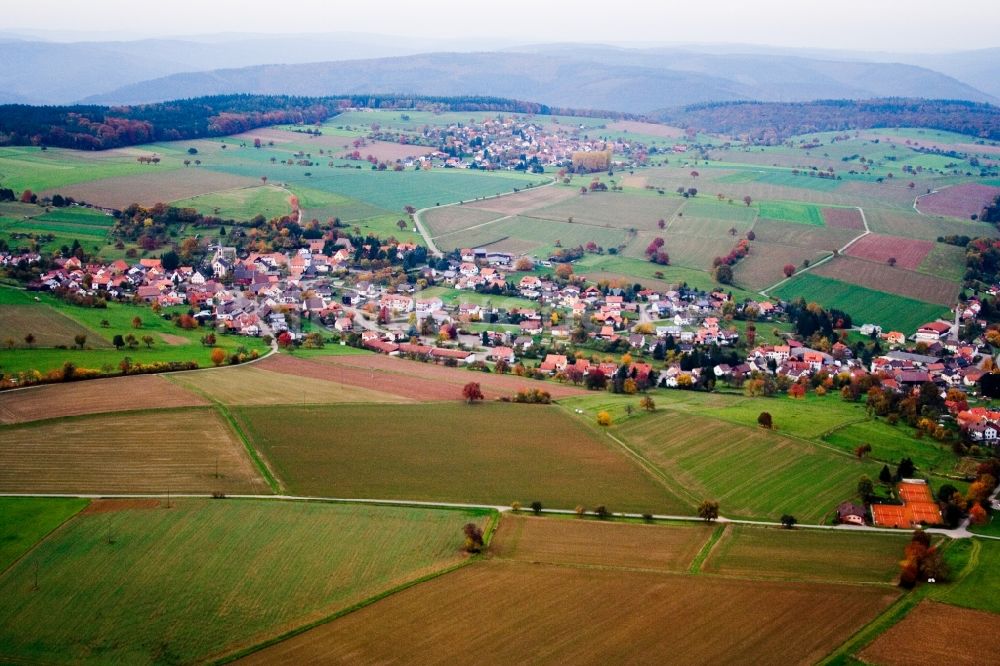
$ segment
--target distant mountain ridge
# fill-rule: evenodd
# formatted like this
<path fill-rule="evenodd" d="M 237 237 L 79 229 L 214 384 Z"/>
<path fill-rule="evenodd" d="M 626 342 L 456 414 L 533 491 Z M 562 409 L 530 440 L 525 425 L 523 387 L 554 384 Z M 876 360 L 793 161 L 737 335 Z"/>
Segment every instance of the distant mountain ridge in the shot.
<path fill-rule="evenodd" d="M 703 102 L 747 100 L 774 101 L 804 101 L 814 99 L 855 99 L 881 97 L 920 97 L 992 102 L 995 98 L 946 75 L 916 66 L 893 63 L 840 62 L 771 55 L 714 55 L 583 46 L 576 48 L 541 48 L 533 52 L 429 53 L 401 57 L 285 65 L 267 65 L 175 74 L 121 87 L 110 92 L 85 98 L 86 103 L 132 104 L 195 96 L 238 93 L 308 95 L 333 95 L 363 92 L 446 96 L 483 95 L 536 100 L 547 105 L 595 108 L 634 113 Z"/>

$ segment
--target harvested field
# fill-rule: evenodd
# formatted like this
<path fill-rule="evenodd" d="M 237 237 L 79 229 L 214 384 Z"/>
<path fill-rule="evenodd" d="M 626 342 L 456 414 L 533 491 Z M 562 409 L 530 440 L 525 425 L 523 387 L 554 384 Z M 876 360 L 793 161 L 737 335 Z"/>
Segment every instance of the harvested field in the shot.
<path fill-rule="evenodd" d="M 828 208 L 821 208 L 823 222 L 828 227 L 839 229 L 863 231 L 864 225 L 861 213 L 859 210 L 852 208 Z"/>
<path fill-rule="evenodd" d="M 685 572 L 713 532 L 714 526 L 696 524 L 679 526 L 641 525 L 576 519 L 543 518 L 505 514 L 490 548 L 495 557 L 532 563 L 565 564 Z"/>
<path fill-rule="evenodd" d="M 503 216 L 489 211 L 480 210 L 464 205 L 452 205 L 428 210 L 421 215 L 421 221 L 433 238 L 461 231 L 473 226 L 488 223 Z"/>
<path fill-rule="evenodd" d="M 892 210 L 866 207 L 865 212 L 870 228 L 877 233 L 929 240 L 935 240 L 938 236 L 959 235 L 966 235 L 970 237 L 996 237 L 1000 234 L 994 225 L 967 219 L 961 219 L 920 215 L 911 208 L 904 210 Z"/>
<path fill-rule="evenodd" d="M 924 600 L 900 622 L 881 635 L 858 655 L 864 662 L 881 666 L 936 666 L 942 663 L 973 666 L 987 663 L 984 656 L 1000 654 L 1000 615 L 986 612 L 960 608 Z"/>
<path fill-rule="evenodd" d="M 521 191 L 517 193 L 471 203 L 465 205 L 478 209 L 503 215 L 518 215 L 542 207 L 554 204 L 579 195 L 575 188 L 556 186 L 537 187 Z"/>
<path fill-rule="evenodd" d="M 907 540 L 894 535 L 851 533 L 847 530 L 837 532 L 802 529 L 792 530 L 741 525 L 728 525 L 724 535 L 715 546 L 701 569 L 706 572 L 749 578 L 773 578 L 814 581 L 864 583 L 892 583 L 898 573 L 898 563 Z"/>
<path fill-rule="evenodd" d="M 726 256 L 738 240 L 726 233 L 718 234 L 714 237 L 684 233 L 674 233 L 672 228 L 670 232 L 640 232 L 621 254 L 626 257 L 646 260 L 645 250 L 656 237 L 664 238 L 665 244 L 662 249 L 668 253 L 671 265 L 679 266 L 701 270 L 709 270 L 715 257 Z"/>
<path fill-rule="evenodd" d="M 208 409 L 192 409 L 184 411 L 167 411 L 127 415 L 101 415 L 23 425 L 6 426 L 0 429 L 0 492 L 62 493 L 195 492 L 259 493 L 268 491 L 266 484 L 261 480 L 242 445 L 213 411 Z"/>
<path fill-rule="evenodd" d="M 604 504 L 612 510 L 652 511 L 681 510 L 687 508 L 607 440 L 597 439 L 588 429 L 554 406 L 487 403 L 472 406 L 457 402 L 450 404 L 240 408 L 236 415 L 255 445 L 290 491 L 296 494 L 344 497 L 375 497 L 433 501 L 469 502 L 505 506 L 516 500 L 525 505 L 538 499 L 546 506 L 566 508 Z"/>
<path fill-rule="evenodd" d="M 944 306 L 950 306 L 955 303 L 960 289 L 959 283 L 943 279 L 933 275 L 909 271 L 896 267 L 891 267 L 884 263 L 878 263 L 841 255 L 817 268 L 814 272 L 819 275 L 878 291 L 885 292 Z"/>
<path fill-rule="evenodd" d="M 658 229 L 657 222 L 661 219 L 668 221 L 689 200 L 674 196 L 670 197 L 641 193 L 616 193 L 608 192 L 574 196 L 554 205 L 534 209 L 530 213 L 530 217 L 562 221 L 566 221 L 572 216 L 574 223 L 580 223 L 624 229 L 633 227 L 639 230 L 654 231 Z"/>
<path fill-rule="evenodd" d="M 554 399 L 586 393 L 584 389 L 552 382 L 541 382 L 510 375 L 475 373 L 455 368 L 380 355 L 342 356 L 318 357 L 307 361 L 282 354 L 270 357 L 254 366 L 257 368 L 351 385 L 422 401 L 439 400 L 461 400 L 461 387 L 471 381 L 479 382 L 487 400 L 512 395 L 523 388 L 538 388 L 549 392 Z"/>
<path fill-rule="evenodd" d="M 650 123 L 638 121 L 615 121 L 607 123 L 607 130 L 613 131 L 628 132 L 645 135 L 667 138 L 679 138 L 685 136 L 685 131 L 677 127 L 662 124 Z"/>
<path fill-rule="evenodd" d="M 126 511 L 134 511 L 158 509 L 165 507 L 165 500 L 157 499 L 93 499 L 83 511 L 81 515 L 116 513 Z"/>
<path fill-rule="evenodd" d="M 113 663 L 117 664 L 206 663 L 324 617 L 404 583 L 463 562 L 461 525 L 468 522 L 485 523 L 483 512 L 272 501 L 175 499 L 170 509 L 121 506 L 112 513 L 78 515 L 0 577 L 0 663 Z M 40 587 L 34 591 L 28 583 L 37 564 Z"/>
<path fill-rule="evenodd" d="M 764 289 L 784 279 L 783 267 L 789 263 L 798 269 L 803 266 L 803 261 L 807 260 L 812 263 L 829 256 L 829 252 L 797 246 L 753 242 L 749 255 L 738 262 L 734 268 L 734 282 L 747 289 L 754 290 Z"/>
<path fill-rule="evenodd" d="M 87 345 L 98 348 L 107 348 L 112 347 L 108 342 L 51 307 L 43 304 L 13 305 L 0 305 L 0 341 L 6 350 L 8 338 L 13 341 L 16 348 L 29 348 L 24 338 L 30 333 L 36 339 L 31 347 L 53 347 L 57 345 L 75 347 L 75 335 L 82 334 L 87 336 Z M 3 367 L 3 354 L 0 350 L 0 367 Z"/>
<path fill-rule="evenodd" d="M 862 474 L 877 475 L 879 467 L 875 463 L 854 460 L 800 440 L 789 438 L 760 428 L 739 426 L 712 418 L 662 410 L 654 414 L 627 421 L 613 431 L 660 469 L 676 492 L 696 504 L 706 497 L 720 501 L 722 514 L 730 517 L 776 519 L 786 513 L 794 515 L 803 523 L 819 523 L 840 502 L 853 496 L 858 476 Z"/>
<path fill-rule="evenodd" d="M 397 403 L 410 401 L 400 396 L 308 377 L 296 376 L 254 367 L 236 367 L 220 371 L 212 370 L 180 374 L 169 377 L 174 383 L 198 393 L 203 393 L 220 402 L 233 405 L 344 403 L 353 402 L 376 403 Z"/>
<path fill-rule="evenodd" d="M 203 398 L 176 386 L 160 375 L 135 375 L 129 376 L 41 386 L 0 393 L 0 424 L 11 424 L 44 419 L 108 412 L 120 413 L 131 410 L 193 406 L 199 406 L 209 404 Z"/>
<path fill-rule="evenodd" d="M 973 183 L 966 183 L 942 188 L 926 195 L 919 196 L 916 201 L 916 205 L 919 211 L 925 214 L 938 215 L 968 219 L 974 214 L 979 215 L 985 206 L 1000 194 L 1000 187 L 994 187 Z"/>
<path fill-rule="evenodd" d="M 850 246 L 846 251 L 847 255 L 874 262 L 887 263 L 890 258 L 894 258 L 896 267 L 908 270 L 916 270 L 934 247 L 935 243 L 927 240 L 919 240 L 876 234 L 868 234 Z"/>
<path fill-rule="evenodd" d="M 751 247 L 764 243 L 774 243 L 811 249 L 811 250 L 829 252 L 841 247 L 860 234 L 853 231 L 770 220 L 758 220 L 753 229 L 756 238 Z"/>
<path fill-rule="evenodd" d="M 532 242 L 539 252 L 552 252 L 558 247 L 571 247 L 582 246 L 592 241 L 601 247 L 610 248 L 626 243 L 629 237 L 624 229 L 582 223 L 561 221 L 528 217 L 502 217 L 495 222 L 481 227 L 458 232 L 441 237 L 436 244 L 443 249 L 490 246 L 506 249 L 504 243 L 509 239 L 521 245 L 525 242 Z"/>
<path fill-rule="evenodd" d="M 365 145 L 357 148 L 363 159 L 370 155 L 381 161 L 392 162 L 400 161 L 425 155 L 436 151 L 436 148 L 432 147 L 381 141 L 374 141 L 368 140 Z M 344 150 L 343 156 L 353 151 L 352 140 L 348 138 L 332 137 L 331 143 L 344 144 L 349 145 Z"/>
<path fill-rule="evenodd" d="M 127 176 L 122 176 L 90 181 L 59 188 L 58 193 L 93 204 L 122 209 L 133 203 L 147 205 L 184 199 L 211 192 L 258 185 L 258 179 L 224 173 L 199 167 L 168 170 L 159 170 L 155 167 L 149 167 L 149 172 Z"/>
<path fill-rule="evenodd" d="M 796 664 L 817 662 L 888 605 L 898 593 L 880 588 L 741 581 L 652 573 L 584 569 L 493 561 L 468 567 L 417 586 L 248 657 L 246 664 L 363 663 L 446 663 L 457 654 L 475 654 L 477 662 L 490 664 L 533 663 L 574 664 L 661 663 L 667 654 L 676 663 L 747 663 Z M 788 631 L 794 627 L 796 640 L 788 640 Z"/>

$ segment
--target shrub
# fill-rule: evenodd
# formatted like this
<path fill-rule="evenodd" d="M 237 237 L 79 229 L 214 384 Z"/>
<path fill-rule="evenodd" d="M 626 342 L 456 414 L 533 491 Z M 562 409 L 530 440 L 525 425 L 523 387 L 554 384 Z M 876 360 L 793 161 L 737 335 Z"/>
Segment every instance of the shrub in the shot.
<path fill-rule="evenodd" d="M 540 515 L 543 507 L 541 502 L 536 500 L 532 502 L 530 506 L 532 511 L 536 515 Z"/>

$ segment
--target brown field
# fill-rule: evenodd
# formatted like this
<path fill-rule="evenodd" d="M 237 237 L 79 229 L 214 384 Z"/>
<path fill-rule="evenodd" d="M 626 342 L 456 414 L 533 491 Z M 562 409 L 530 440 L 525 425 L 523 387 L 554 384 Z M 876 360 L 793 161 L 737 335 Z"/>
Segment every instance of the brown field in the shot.
<path fill-rule="evenodd" d="M 1000 652 L 1000 615 L 946 605 L 924 600 L 900 622 L 881 635 L 858 655 L 864 662 L 881 666 L 936 666 L 940 664 L 966 665 L 971 666 L 995 662 Z"/>
<path fill-rule="evenodd" d="M 74 337 L 79 333 L 87 336 L 86 345 L 97 348 L 106 348 L 111 346 L 108 342 L 48 305 L 40 304 L 28 304 L 26 305 L 3 305 L 0 309 L 0 342 L 6 350 L 8 338 L 14 341 L 15 347 L 24 348 L 29 347 L 23 338 L 29 333 L 35 336 L 34 347 L 53 347 L 57 345 L 75 346 Z M 3 358 L 0 351 L 0 365 Z"/>
<path fill-rule="evenodd" d="M 5 426 L 0 431 L 0 492 L 70 493 L 191 492 L 267 493 L 267 485 L 260 479 L 243 447 L 214 411 L 206 409 L 125 415 L 100 415 L 33 424 Z"/>
<path fill-rule="evenodd" d="M 499 240 L 479 246 L 479 247 L 494 251 L 508 252 L 516 256 L 530 253 L 539 247 L 539 243 L 522 239 L 509 237 Z"/>
<path fill-rule="evenodd" d="M 436 148 L 416 145 L 381 141 L 367 141 L 367 145 L 357 148 L 363 159 L 372 154 L 379 161 L 394 162 L 429 154 L 436 151 Z M 339 143 L 348 145 L 344 154 L 354 151 L 350 138 L 343 138 Z"/>
<path fill-rule="evenodd" d="M 649 123 L 638 121 L 615 121 L 607 124 L 607 129 L 613 131 L 625 131 L 638 134 L 668 138 L 678 138 L 685 136 L 685 131 L 680 128 L 663 124 Z"/>
<path fill-rule="evenodd" d="M 538 208 L 530 212 L 531 217 L 563 221 L 567 221 L 570 216 L 576 222 L 622 229 L 634 227 L 639 230 L 658 231 L 657 223 L 660 218 L 668 222 L 687 200 L 677 197 L 661 197 L 654 194 L 616 193 L 609 192 L 574 196 L 554 205 Z M 573 184 L 584 185 L 589 181 L 576 179 Z"/>
<path fill-rule="evenodd" d="M 470 203 L 466 206 L 503 215 L 518 215 L 542 207 L 554 204 L 579 195 L 575 188 L 551 186 L 531 188 L 517 193 Z"/>
<path fill-rule="evenodd" d="M 671 282 L 643 276 L 642 277 L 607 271 L 589 271 L 579 275 L 587 280 L 595 283 L 606 279 L 613 286 L 619 286 L 632 285 L 639 282 L 643 287 L 665 291 L 676 289 L 680 286 L 678 282 Z"/>
<path fill-rule="evenodd" d="M 496 220 L 503 216 L 493 212 L 473 208 L 467 205 L 451 205 L 428 210 L 421 215 L 421 221 L 425 226 L 432 237 L 436 237 L 464 230 L 470 227 Z"/>
<path fill-rule="evenodd" d="M 549 392 L 554 399 L 584 394 L 586 390 L 569 385 L 525 379 L 516 376 L 475 373 L 460 369 L 379 355 L 341 356 L 319 357 L 309 360 L 294 358 L 283 354 L 270 357 L 254 367 L 267 370 L 351 385 L 421 401 L 460 400 L 462 386 L 471 381 L 479 382 L 487 400 L 511 395 L 523 388 L 539 388 Z"/>
<path fill-rule="evenodd" d="M 734 238 L 727 233 L 718 234 L 714 237 L 690 233 L 675 233 L 672 226 L 669 232 L 657 231 L 645 231 L 638 233 L 633 241 L 622 251 L 623 256 L 641 259 L 646 259 L 645 251 L 650 242 L 657 237 L 661 237 L 666 241 L 663 249 L 667 252 L 673 265 L 704 270 L 710 270 L 714 257 L 727 255 L 740 237 Z"/>
<path fill-rule="evenodd" d="M 774 243 L 805 248 L 815 251 L 823 251 L 830 252 L 841 247 L 860 234 L 849 230 L 845 230 L 769 220 L 758 220 L 753 229 L 756 237 L 753 245 L 764 243 Z"/>
<path fill-rule="evenodd" d="M 914 272 L 852 257 L 840 256 L 820 266 L 815 270 L 817 274 L 876 290 L 892 293 L 926 302 L 949 306 L 954 304 L 961 286 L 957 283 L 927 274 Z"/>
<path fill-rule="evenodd" d="M 221 190 L 258 185 L 259 181 L 255 179 L 218 172 L 202 167 L 162 170 L 150 166 L 148 173 L 102 179 L 58 188 L 58 192 L 92 204 L 116 208 L 124 208 L 133 203 L 145 205 L 174 201 Z M 54 191 L 42 194 L 52 195 Z"/>
<path fill-rule="evenodd" d="M 807 259 L 813 263 L 829 255 L 829 252 L 820 251 L 803 247 L 770 243 L 753 242 L 749 255 L 738 262 L 734 269 L 734 280 L 738 285 L 748 289 L 759 290 L 770 286 L 784 279 L 783 266 L 790 263 L 798 269 L 802 267 L 803 261 Z"/>
<path fill-rule="evenodd" d="M 864 230 L 864 225 L 861 213 L 859 210 L 851 208 L 824 208 L 820 210 L 825 224 L 829 227 L 837 229 L 854 230 L 860 231 Z"/>
<path fill-rule="evenodd" d="M 157 499 L 93 499 L 81 513 L 83 515 L 113 513 L 125 511 L 134 511 L 160 508 L 165 504 L 165 500 Z"/>
<path fill-rule="evenodd" d="M 785 580 L 891 584 L 897 577 L 902 550 L 906 543 L 905 538 L 886 534 L 870 534 L 801 529 L 791 530 L 743 525 L 729 525 L 701 567 L 703 572 L 750 578 L 779 578 Z"/>
<path fill-rule="evenodd" d="M 0 393 L 0 424 L 11 424 L 44 419 L 109 412 L 119 413 L 132 410 L 207 405 L 206 400 L 171 383 L 159 375 L 135 375 L 129 376 L 41 386 Z"/>
<path fill-rule="evenodd" d="M 918 197 L 916 204 L 921 213 L 969 219 L 973 214 L 978 215 L 987 204 L 1000 194 L 1000 187 L 994 187 L 972 183 L 968 183 L 942 188 L 930 194 Z"/>
<path fill-rule="evenodd" d="M 875 234 L 869 234 L 851 245 L 846 251 L 847 255 L 874 262 L 885 263 L 891 258 L 895 258 L 897 267 L 908 270 L 914 270 L 918 268 L 933 248 L 935 243 L 925 240 L 919 240 Z"/>
<path fill-rule="evenodd" d="M 712 533 L 713 527 L 699 524 L 678 526 L 644 525 L 604 522 L 574 518 L 543 518 L 505 514 L 490 547 L 491 553 L 497 557 L 531 563 L 566 564 L 685 572 Z"/>
<path fill-rule="evenodd" d="M 793 664 L 816 663 L 897 597 L 895 591 L 867 587 L 726 580 L 704 577 L 501 562 L 496 560 L 469 566 L 404 591 L 248 657 L 244 662 L 264 664 L 343 663 L 452 663 L 457 655 L 475 655 L 479 664 L 544 663 L 603 664 L 612 663 L 663 663 L 667 655 L 675 663 L 748 663 Z"/>
<path fill-rule="evenodd" d="M 296 376 L 254 367 L 236 367 L 220 371 L 212 370 L 187 373 L 170 376 L 171 381 L 194 392 L 202 392 L 214 399 L 226 404 L 239 405 L 342 403 L 354 402 L 375 403 L 391 403 L 408 402 L 407 398 L 355 386 L 301 376 Z"/>

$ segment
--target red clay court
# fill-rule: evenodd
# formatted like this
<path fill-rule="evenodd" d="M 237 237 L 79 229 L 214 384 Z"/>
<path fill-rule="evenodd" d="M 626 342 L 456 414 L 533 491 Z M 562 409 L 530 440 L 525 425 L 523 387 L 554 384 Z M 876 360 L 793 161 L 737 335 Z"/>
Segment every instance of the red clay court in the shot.
<path fill-rule="evenodd" d="M 921 524 L 936 525 L 941 524 L 941 514 L 937 503 L 933 498 L 929 485 L 921 481 L 903 481 L 898 486 L 899 497 L 903 501 L 903 505 L 875 504 L 871 506 L 874 525 L 882 527 L 913 528 Z"/>

